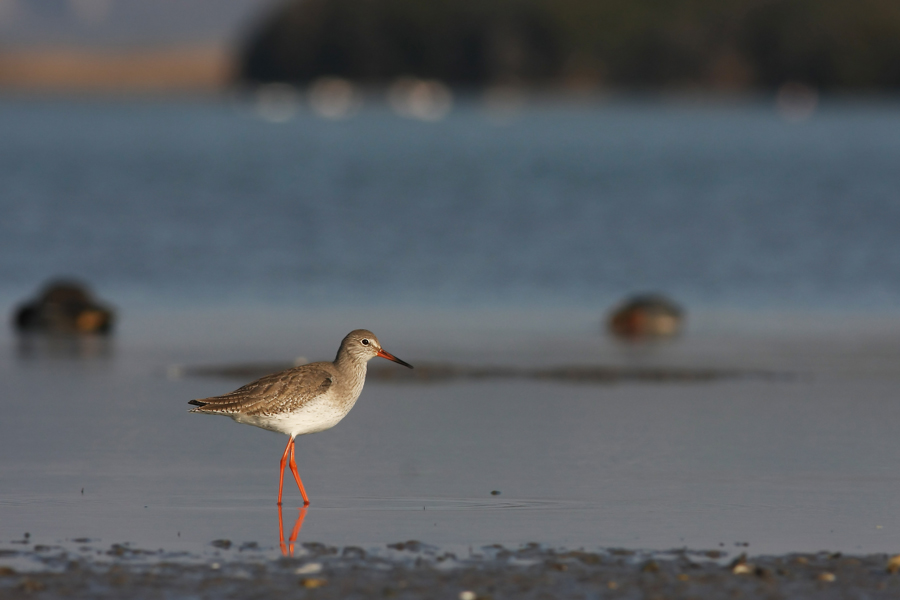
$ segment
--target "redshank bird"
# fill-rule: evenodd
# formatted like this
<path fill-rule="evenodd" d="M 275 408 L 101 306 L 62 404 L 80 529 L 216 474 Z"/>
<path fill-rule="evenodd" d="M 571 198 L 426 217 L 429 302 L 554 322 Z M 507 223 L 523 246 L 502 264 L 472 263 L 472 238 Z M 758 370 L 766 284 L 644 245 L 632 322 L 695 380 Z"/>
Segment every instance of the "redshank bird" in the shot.
<path fill-rule="evenodd" d="M 278 504 L 281 505 L 285 464 L 289 460 L 290 468 L 304 501 L 304 506 L 309 505 L 309 500 L 299 475 L 294 458 L 294 441 L 296 436 L 323 431 L 335 426 L 351 410 L 363 389 L 368 361 L 377 355 L 410 368 L 414 367 L 384 350 L 376 336 L 371 331 L 359 329 L 351 332 L 343 339 L 334 361 L 311 363 L 266 376 L 225 395 L 192 400 L 188 404 L 198 406 L 189 412 L 229 416 L 238 422 L 289 435 L 290 439 L 281 459 Z"/>

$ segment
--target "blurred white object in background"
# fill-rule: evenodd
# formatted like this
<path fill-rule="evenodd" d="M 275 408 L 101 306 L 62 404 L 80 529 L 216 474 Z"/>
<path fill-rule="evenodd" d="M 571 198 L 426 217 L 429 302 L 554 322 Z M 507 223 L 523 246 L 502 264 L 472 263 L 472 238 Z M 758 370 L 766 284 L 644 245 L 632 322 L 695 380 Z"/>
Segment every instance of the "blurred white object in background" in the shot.
<path fill-rule="evenodd" d="M 274 83 L 262 86 L 257 90 L 255 100 L 255 111 L 260 118 L 273 123 L 280 123 L 288 121 L 294 117 L 300 108 L 301 94 L 294 86 L 282 83 Z"/>
<path fill-rule="evenodd" d="M 808 85 L 798 82 L 786 82 L 779 88 L 776 97 L 776 109 L 783 118 L 790 121 L 802 121 L 811 117 L 817 108 L 819 97 L 818 91 Z"/>
<path fill-rule="evenodd" d="M 452 91 L 440 81 L 419 79 L 410 77 L 403 77 L 398 79 L 390 86 L 387 97 L 389 105 L 399 116 L 427 121 L 438 121 L 446 117 L 453 105 Z"/>
<path fill-rule="evenodd" d="M 516 118 L 526 103 L 526 94 L 522 88 L 514 85 L 498 84 L 487 88 L 483 93 L 482 100 L 484 109 L 490 119 L 501 124 L 510 122 Z"/>
<path fill-rule="evenodd" d="M 331 76 L 319 78 L 313 81 L 309 89 L 308 96 L 310 107 L 316 115 L 324 118 L 337 120 L 350 117 L 357 113 L 361 107 L 363 102 L 362 96 L 355 85 L 347 79 Z"/>

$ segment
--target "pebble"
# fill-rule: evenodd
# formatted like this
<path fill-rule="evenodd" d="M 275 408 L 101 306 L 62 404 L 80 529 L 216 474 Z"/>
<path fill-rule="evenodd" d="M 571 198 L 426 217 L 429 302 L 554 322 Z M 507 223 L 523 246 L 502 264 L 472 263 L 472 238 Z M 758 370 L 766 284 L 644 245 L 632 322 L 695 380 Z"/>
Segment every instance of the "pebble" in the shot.
<path fill-rule="evenodd" d="M 900 569 L 900 554 L 898 554 L 893 556 L 888 560 L 887 569 L 888 573 L 897 573 Z"/>
<path fill-rule="evenodd" d="M 294 572 L 298 575 L 312 575 L 320 573 L 324 569 L 321 563 L 312 562 L 303 565 L 297 568 Z"/>

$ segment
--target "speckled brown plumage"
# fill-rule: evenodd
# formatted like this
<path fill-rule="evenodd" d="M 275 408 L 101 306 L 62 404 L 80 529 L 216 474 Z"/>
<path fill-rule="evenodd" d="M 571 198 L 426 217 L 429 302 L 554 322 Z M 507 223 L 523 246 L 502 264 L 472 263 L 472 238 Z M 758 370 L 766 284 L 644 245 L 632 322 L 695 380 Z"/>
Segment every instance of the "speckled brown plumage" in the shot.
<path fill-rule="evenodd" d="M 282 483 L 285 463 L 289 454 L 292 473 L 307 505 L 308 501 L 293 460 L 295 436 L 327 430 L 337 424 L 353 407 L 363 388 L 368 360 L 377 356 L 383 357 L 408 367 L 412 366 L 384 351 L 379 341 L 371 331 L 361 329 L 352 331 L 344 338 L 333 362 L 318 362 L 300 366 L 263 377 L 227 394 L 189 401 L 195 407 L 189 412 L 228 416 L 236 421 L 289 435 L 290 439 L 282 459 L 281 468 Z M 281 504 L 281 484 L 277 503 Z"/>
<path fill-rule="evenodd" d="M 190 412 L 229 415 L 240 413 L 250 416 L 270 416 L 300 409 L 303 405 L 328 392 L 334 383 L 334 375 L 324 366 L 330 363 L 313 363 L 265 376 L 255 381 L 224 395 L 194 400 L 189 403 L 198 406 Z"/>

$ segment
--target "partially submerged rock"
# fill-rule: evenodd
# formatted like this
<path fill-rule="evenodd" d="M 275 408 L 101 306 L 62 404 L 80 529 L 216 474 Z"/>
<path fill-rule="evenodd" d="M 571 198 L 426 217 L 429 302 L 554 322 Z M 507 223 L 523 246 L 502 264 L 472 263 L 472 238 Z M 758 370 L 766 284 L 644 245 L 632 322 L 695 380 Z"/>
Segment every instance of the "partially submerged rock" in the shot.
<path fill-rule="evenodd" d="M 47 284 L 38 297 L 17 307 L 14 316 L 14 327 L 21 333 L 42 333 L 72 335 L 85 334 L 107 334 L 111 332 L 114 324 L 115 316 L 112 309 L 94 299 L 88 288 L 80 282 L 69 280 L 55 280 Z"/>
<path fill-rule="evenodd" d="M 676 336 L 683 329 L 684 313 L 680 306 L 665 296 L 658 294 L 642 294 L 631 297 L 617 306 L 611 311 L 607 321 L 609 331 L 615 336 L 625 339 L 658 338 Z"/>

